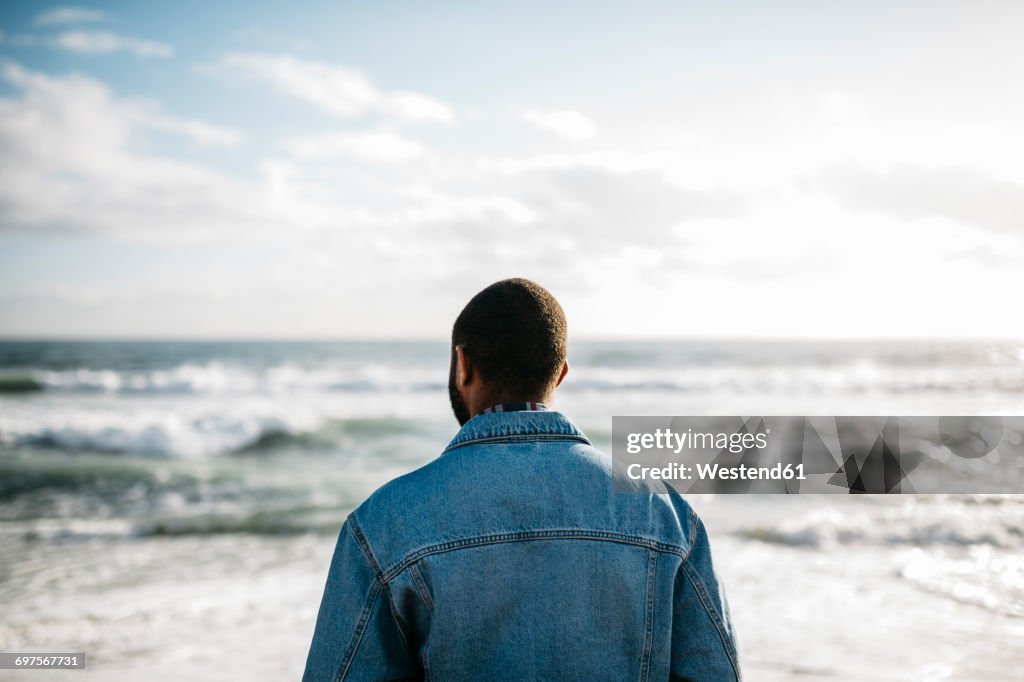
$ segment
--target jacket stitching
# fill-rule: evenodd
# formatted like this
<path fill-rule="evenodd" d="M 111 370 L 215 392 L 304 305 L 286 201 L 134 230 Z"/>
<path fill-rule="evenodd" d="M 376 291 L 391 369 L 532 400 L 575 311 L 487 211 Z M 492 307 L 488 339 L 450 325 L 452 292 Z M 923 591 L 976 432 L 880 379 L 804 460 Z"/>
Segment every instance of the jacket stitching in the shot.
<path fill-rule="evenodd" d="M 382 573 L 380 567 L 372 550 L 359 525 L 357 520 L 353 514 L 348 517 L 350 531 L 362 550 L 371 568 L 379 579 Z"/>
<path fill-rule="evenodd" d="M 653 645 L 654 598 L 654 586 L 657 567 L 657 559 L 658 553 L 653 550 L 649 550 L 645 628 L 645 634 L 643 656 L 642 660 L 640 682 L 647 682 L 650 671 L 650 663 Z"/>
<path fill-rule="evenodd" d="M 374 605 L 381 589 L 383 584 L 376 578 L 364 604 L 351 640 L 334 679 L 338 682 L 345 679 L 357 651 Z"/>
<path fill-rule="evenodd" d="M 401 617 L 398 609 L 394 602 L 393 594 L 390 588 L 390 582 L 383 586 L 387 596 L 389 609 L 394 620 L 395 620 L 398 632 L 407 651 L 412 652 L 408 637 L 405 632 L 408 626 Z"/>
<path fill-rule="evenodd" d="M 431 611 L 433 610 L 433 602 L 417 564 L 413 563 L 408 567 L 409 573 L 412 578 L 415 587 L 420 597 Z M 423 678 L 424 682 L 428 682 L 431 678 L 431 674 L 429 666 L 429 635 L 422 645 L 422 653 L 420 657 L 420 662 L 423 672 Z"/>
<path fill-rule="evenodd" d="M 420 572 L 417 565 L 414 563 L 409 566 L 409 571 L 414 583 L 421 598 L 429 609 L 433 610 L 433 602 L 431 597 Z"/>
<path fill-rule="evenodd" d="M 364 554 L 375 575 L 375 581 L 384 589 L 389 611 L 394 621 L 399 635 L 407 651 L 412 652 L 406 632 L 407 625 L 403 623 L 394 601 L 389 580 L 384 580 L 380 566 L 373 552 L 354 515 L 349 516 L 349 526 L 352 533 Z"/>
<path fill-rule="evenodd" d="M 738 665 L 733 648 L 729 643 L 729 638 L 724 631 L 724 624 L 709 603 L 710 599 L 702 580 L 695 574 L 688 563 L 683 563 L 684 574 L 690 581 L 707 614 L 714 624 L 734 672 L 737 682 L 741 679 Z"/>
<path fill-rule="evenodd" d="M 685 560 L 686 552 L 684 548 L 642 537 L 606 531 L 587 531 L 554 529 L 543 531 L 523 531 L 495 534 L 450 541 L 428 546 L 412 552 L 395 565 L 385 571 L 382 576 L 382 581 L 387 583 L 413 563 L 424 557 L 469 547 L 525 541 L 567 539 L 593 540 L 615 542 L 633 545 L 677 555 Z"/>

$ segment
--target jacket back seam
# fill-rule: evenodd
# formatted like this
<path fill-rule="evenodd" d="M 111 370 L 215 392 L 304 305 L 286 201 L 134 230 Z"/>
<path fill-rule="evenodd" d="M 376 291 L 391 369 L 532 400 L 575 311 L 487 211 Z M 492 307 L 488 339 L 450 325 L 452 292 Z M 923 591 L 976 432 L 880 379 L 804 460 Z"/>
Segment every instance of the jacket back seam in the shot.
<path fill-rule="evenodd" d="M 584 540 L 613 542 L 647 548 L 655 551 L 677 555 L 684 562 L 688 553 L 686 548 L 642 537 L 607 531 L 587 531 L 560 529 L 539 531 L 523 531 L 486 535 L 445 542 L 421 548 L 407 555 L 395 565 L 383 572 L 381 580 L 386 583 L 392 580 L 409 566 L 428 556 L 444 553 L 466 548 L 497 544 L 506 544 L 523 541 L 560 540 Z"/>

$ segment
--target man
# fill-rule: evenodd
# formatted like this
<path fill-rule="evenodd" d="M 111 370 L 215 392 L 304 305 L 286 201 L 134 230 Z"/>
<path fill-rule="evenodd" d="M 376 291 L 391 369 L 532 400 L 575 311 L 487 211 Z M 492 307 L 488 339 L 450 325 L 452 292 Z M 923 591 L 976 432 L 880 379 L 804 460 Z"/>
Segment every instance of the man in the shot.
<path fill-rule="evenodd" d="M 551 293 L 527 279 L 509 279 L 488 286 L 468 303 L 453 325 L 449 389 L 452 407 L 462 428 L 437 460 L 382 487 L 348 517 L 341 531 L 329 574 L 305 671 L 304 680 L 654 680 L 739 681 L 740 673 L 728 607 L 712 566 L 708 540 L 702 524 L 686 502 L 672 490 L 612 492 L 612 465 L 565 416 L 546 407 L 567 373 L 565 317 Z"/>

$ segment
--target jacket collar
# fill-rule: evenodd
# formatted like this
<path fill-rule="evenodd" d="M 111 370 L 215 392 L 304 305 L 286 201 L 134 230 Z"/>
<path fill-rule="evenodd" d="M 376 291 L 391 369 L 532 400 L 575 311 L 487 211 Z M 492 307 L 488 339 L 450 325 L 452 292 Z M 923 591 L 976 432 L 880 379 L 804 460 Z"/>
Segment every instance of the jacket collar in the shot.
<path fill-rule="evenodd" d="M 559 411 L 522 411 L 478 414 L 467 422 L 454 437 L 444 452 L 466 445 L 487 442 L 515 441 L 537 439 L 558 439 L 575 440 L 589 445 L 590 442 L 582 431 Z"/>

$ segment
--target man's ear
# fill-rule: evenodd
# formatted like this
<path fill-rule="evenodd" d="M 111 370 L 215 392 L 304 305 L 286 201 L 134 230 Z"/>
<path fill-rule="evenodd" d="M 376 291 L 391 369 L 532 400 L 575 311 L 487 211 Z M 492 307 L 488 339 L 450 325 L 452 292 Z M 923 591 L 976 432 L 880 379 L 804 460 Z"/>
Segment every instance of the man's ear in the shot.
<path fill-rule="evenodd" d="M 567 361 L 564 361 L 558 378 L 556 382 L 555 387 L 557 387 L 561 384 L 569 370 L 569 366 Z"/>
<path fill-rule="evenodd" d="M 455 345 L 456 359 L 456 383 L 460 386 L 466 386 L 473 380 L 474 374 L 472 365 L 462 345 Z"/>

